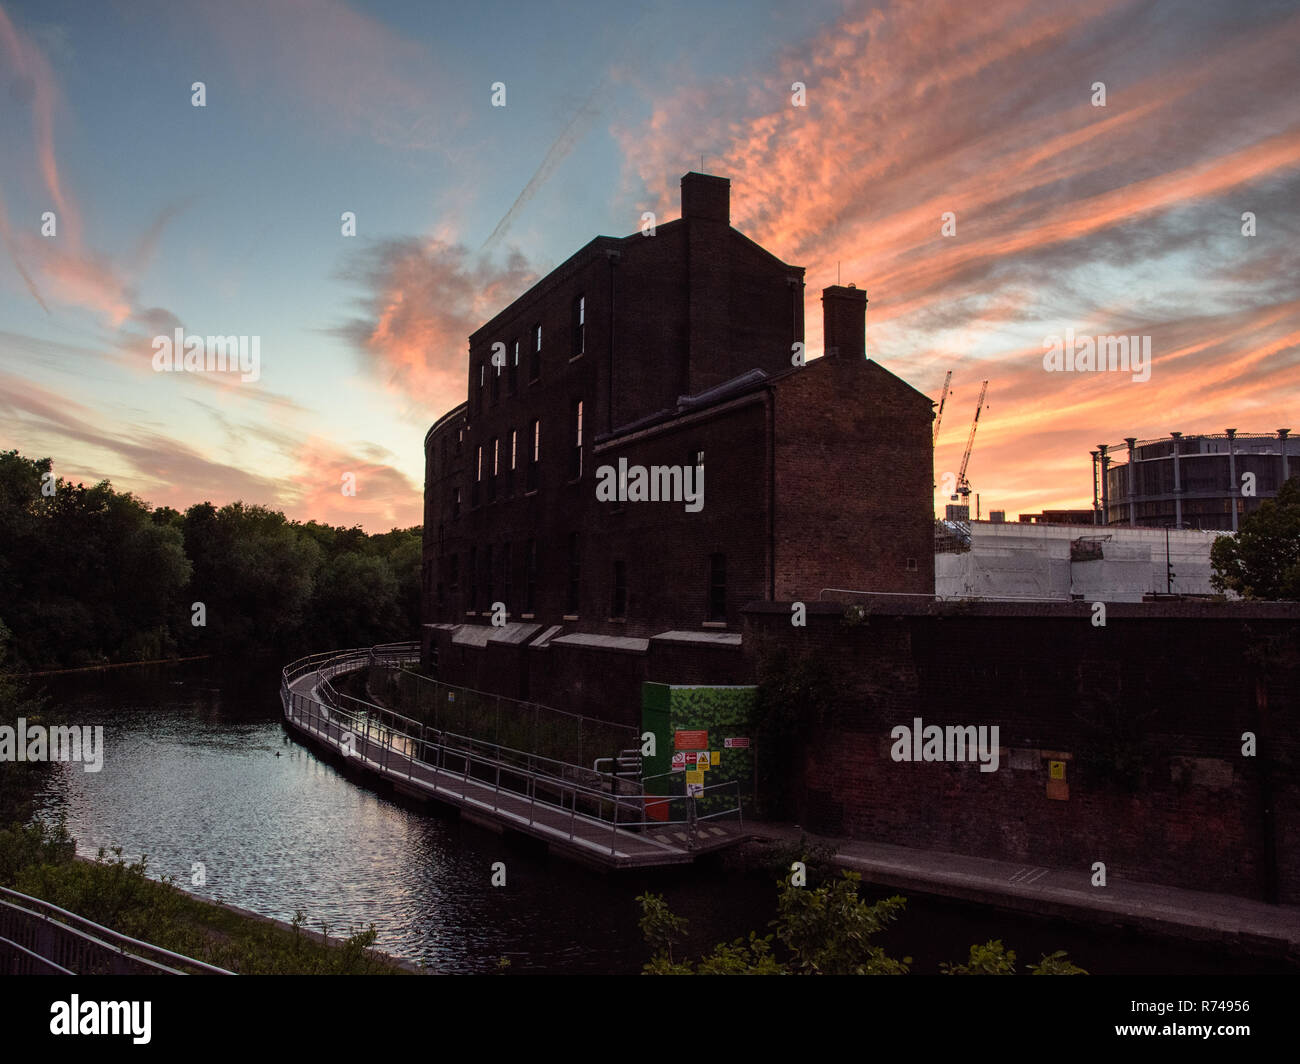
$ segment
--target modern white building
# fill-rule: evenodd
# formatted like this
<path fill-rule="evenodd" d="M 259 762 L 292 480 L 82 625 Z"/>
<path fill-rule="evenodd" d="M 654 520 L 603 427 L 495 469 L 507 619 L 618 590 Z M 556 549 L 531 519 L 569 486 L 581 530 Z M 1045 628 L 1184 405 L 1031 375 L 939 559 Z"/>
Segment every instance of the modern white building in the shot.
<path fill-rule="evenodd" d="M 936 545 L 936 596 L 965 599 L 1136 602 L 1152 594 L 1212 595 L 1210 553 L 1213 540 L 1223 532 L 1136 527 L 970 521 L 966 522 L 940 522 Z"/>

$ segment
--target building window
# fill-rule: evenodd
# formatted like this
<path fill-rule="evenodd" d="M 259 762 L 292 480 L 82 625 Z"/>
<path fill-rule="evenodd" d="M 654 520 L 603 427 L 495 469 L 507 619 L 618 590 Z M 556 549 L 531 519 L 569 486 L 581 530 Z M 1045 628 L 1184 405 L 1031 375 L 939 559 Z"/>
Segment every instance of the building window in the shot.
<path fill-rule="evenodd" d="M 501 374 L 502 370 L 501 366 L 494 363 L 492 367 L 491 396 L 491 401 L 493 405 L 498 404 L 500 399 Z"/>
<path fill-rule="evenodd" d="M 521 343 L 519 339 L 514 339 L 512 346 L 512 357 L 508 365 L 508 394 L 513 395 L 517 394 L 518 378 L 518 371 L 520 359 L 520 351 Z"/>
<path fill-rule="evenodd" d="M 708 620 L 712 622 L 726 621 L 726 586 L 725 555 L 721 553 L 713 553 L 711 557 L 708 596 Z"/>
<path fill-rule="evenodd" d="M 512 429 L 510 434 L 509 455 L 509 464 L 505 476 L 504 494 L 508 497 L 512 496 L 514 492 L 514 478 L 517 465 L 517 430 Z"/>
<path fill-rule="evenodd" d="M 526 544 L 525 561 L 525 612 L 531 613 L 535 611 L 536 603 L 536 589 L 538 574 L 538 562 L 537 545 L 535 539 L 529 539 Z"/>
<path fill-rule="evenodd" d="M 494 437 L 492 443 L 492 451 L 490 475 L 488 479 L 487 496 L 488 501 L 494 501 L 497 493 L 497 479 L 499 472 L 499 438 Z"/>
<path fill-rule="evenodd" d="M 530 492 L 538 490 L 540 449 L 540 420 L 534 419 L 531 424 L 531 443 L 530 454 L 527 471 L 527 479 L 526 490 Z"/>
<path fill-rule="evenodd" d="M 571 479 L 579 479 L 582 474 L 583 442 L 583 404 L 582 400 L 576 400 L 572 405 L 573 445 L 570 456 L 569 475 Z"/>
<path fill-rule="evenodd" d="M 469 554 L 468 576 L 469 580 L 469 611 L 478 611 L 478 566 L 477 547 L 471 547 Z"/>
<path fill-rule="evenodd" d="M 566 614 L 571 615 L 578 614 L 580 583 L 580 545 L 578 533 L 572 532 L 569 536 L 569 559 L 568 582 L 566 600 Z"/>
<path fill-rule="evenodd" d="M 505 542 L 502 548 L 503 588 L 503 600 L 509 614 L 512 597 L 513 574 L 512 569 L 512 547 L 510 542 Z"/>
<path fill-rule="evenodd" d="M 484 554 L 484 581 L 487 609 L 491 610 L 495 609 L 493 559 L 493 548 L 490 544 L 485 547 Z"/>
<path fill-rule="evenodd" d="M 530 381 L 536 381 L 540 378 L 542 335 L 542 327 L 540 323 L 533 328 L 533 341 L 530 364 Z"/>
<path fill-rule="evenodd" d="M 461 511 L 461 488 L 457 487 L 453 489 L 453 520 L 459 519 Z"/>
<path fill-rule="evenodd" d="M 483 402 L 483 397 L 486 381 L 486 365 L 481 361 L 479 365 L 480 372 L 478 386 L 475 395 L 475 413 L 481 413 Z"/>
<path fill-rule="evenodd" d="M 626 569 L 624 560 L 614 561 L 613 584 L 613 591 L 611 613 L 612 619 L 621 619 L 626 617 L 627 590 L 626 585 Z"/>
<path fill-rule="evenodd" d="M 463 440 L 464 432 L 463 428 L 459 428 L 458 433 L 455 453 L 458 458 L 463 454 Z"/>
<path fill-rule="evenodd" d="M 585 295 L 580 295 L 574 300 L 573 309 L 573 353 L 571 357 L 575 358 L 583 354 L 585 349 Z"/>
<path fill-rule="evenodd" d="M 471 507 L 478 507 L 480 500 L 480 487 L 483 477 L 483 447 L 479 444 L 477 451 L 476 478 L 472 486 L 471 503 Z"/>
<path fill-rule="evenodd" d="M 449 585 L 451 591 L 455 592 L 459 591 L 459 554 L 453 553 L 450 559 Z"/>

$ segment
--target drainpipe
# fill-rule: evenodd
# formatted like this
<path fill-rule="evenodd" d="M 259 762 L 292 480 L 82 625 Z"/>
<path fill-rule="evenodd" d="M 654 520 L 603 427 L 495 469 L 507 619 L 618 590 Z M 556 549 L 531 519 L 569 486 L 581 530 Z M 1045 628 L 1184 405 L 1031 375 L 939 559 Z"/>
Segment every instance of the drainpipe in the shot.
<path fill-rule="evenodd" d="M 607 432 L 612 433 L 613 425 L 615 354 L 615 267 L 622 255 L 619 251 L 612 249 L 606 251 L 609 267 L 609 294 L 607 311 L 609 318 L 607 392 Z"/>
<path fill-rule="evenodd" d="M 1238 531 L 1238 508 L 1237 501 L 1239 497 L 1239 491 L 1235 468 L 1235 444 L 1236 428 L 1228 428 L 1226 432 L 1229 442 L 1230 495 L 1231 517 L 1231 529 L 1234 534 Z"/>
<path fill-rule="evenodd" d="M 765 417 L 766 421 L 767 455 L 768 475 L 766 489 L 767 494 L 768 528 L 767 558 L 768 562 L 768 582 L 767 601 L 775 602 L 775 570 L 776 566 L 775 551 L 776 498 L 775 485 L 775 390 L 770 384 L 766 389 Z"/>
<path fill-rule="evenodd" d="M 1175 498 L 1175 528 L 1182 528 L 1182 500 L 1180 474 L 1180 463 L 1179 465 L 1181 432 L 1171 432 L 1173 443 L 1174 492 Z"/>
<path fill-rule="evenodd" d="M 1128 449 L 1127 487 L 1130 528 L 1136 526 L 1135 507 L 1135 476 L 1136 472 L 1135 459 L 1135 453 L 1136 437 L 1129 437 L 1125 439 Z"/>

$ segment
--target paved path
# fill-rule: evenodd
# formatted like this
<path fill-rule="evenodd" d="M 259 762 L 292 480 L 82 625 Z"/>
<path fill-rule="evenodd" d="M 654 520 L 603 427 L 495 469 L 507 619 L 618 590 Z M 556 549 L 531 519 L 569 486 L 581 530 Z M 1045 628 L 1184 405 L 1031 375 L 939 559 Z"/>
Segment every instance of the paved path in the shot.
<path fill-rule="evenodd" d="M 396 734 L 388 743 L 356 734 L 350 761 L 392 781 L 402 791 L 451 804 L 467 817 L 495 830 L 513 830 L 543 840 L 554 853 L 606 868 L 644 867 L 691 863 L 696 856 L 739 842 L 744 836 L 732 826 L 700 825 L 693 848 L 684 832 L 628 830 L 563 805 L 565 788 L 558 781 L 550 790 L 555 801 L 528 796 L 526 777 L 506 767 L 492 783 L 471 776 L 463 762 L 439 768 L 411 758 L 409 738 Z M 350 727 L 318 716 L 320 705 L 317 689 L 321 681 L 318 673 L 309 672 L 288 685 L 294 700 L 285 716 L 288 725 L 343 754 L 342 736 Z M 639 821 L 641 812 L 635 798 L 628 795 L 621 804 L 619 815 Z M 547 792 L 546 783 L 538 782 L 537 791 Z"/>
<path fill-rule="evenodd" d="M 1269 904 L 1238 897 L 1110 878 L 1105 888 L 1092 887 L 1090 869 L 1057 869 L 879 843 L 806 835 L 809 841 L 837 848 L 836 863 L 859 872 L 870 883 L 1047 915 L 1132 926 L 1177 937 L 1236 943 L 1256 952 L 1285 955 L 1300 963 L 1300 907 Z M 751 822 L 745 826 L 752 835 L 796 843 L 803 833 L 797 826 Z"/>

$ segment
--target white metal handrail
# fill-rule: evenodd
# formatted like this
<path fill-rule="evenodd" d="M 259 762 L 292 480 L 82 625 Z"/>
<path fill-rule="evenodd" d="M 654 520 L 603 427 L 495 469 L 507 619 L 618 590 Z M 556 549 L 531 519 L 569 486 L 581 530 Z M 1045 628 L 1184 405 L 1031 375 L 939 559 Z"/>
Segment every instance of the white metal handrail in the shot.
<path fill-rule="evenodd" d="M 491 788 L 493 811 L 501 812 L 502 779 L 522 781 L 524 790 L 505 785 L 506 794 L 530 801 L 529 825 L 534 823 L 533 803 L 570 811 L 568 838 L 575 840 L 580 800 L 587 809 L 582 815 L 583 826 L 606 825 L 611 829 L 610 853 L 615 851 L 618 830 L 690 825 L 693 839 L 696 822 L 732 815 L 742 817 L 738 780 L 705 786 L 704 792 L 732 790 L 735 805 L 701 816 L 694 797 L 647 793 L 643 781 L 636 781 L 429 726 L 389 709 L 335 691 L 329 679 L 380 659 L 386 649 L 395 655 L 415 654 L 414 643 L 366 649 L 361 648 L 310 655 L 283 668 L 281 693 L 286 715 L 340 750 L 344 733 L 352 732 L 362 743 L 362 757 L 382 773 L 413 780 L 417 765 Z M 292 684 L 312 671 L 322 679 L 310 692 L 292 691 Z M 686 802 L 682 818 L 646 814 L 647 807 L 671 810 Z M 578 781 L 593 776 L 609 778 L 610 790 Z M 473 775 L 473 765 L 487 770 L 487 780 Z M 547 801 L 539 792 L 557 795 L 558 803 Z M 621 784 L 633 784 L 635 792 L 622 793 Z M 333 700 L 333 706 L 317 695 L 318 690 Z M 378 747 L 378 760 L 364 755 L 373 753 L 371 747 Z M 606 819 L 606 802 L 613 810 Z M 345 700 L 357 709 L 344 708 Z"/>

